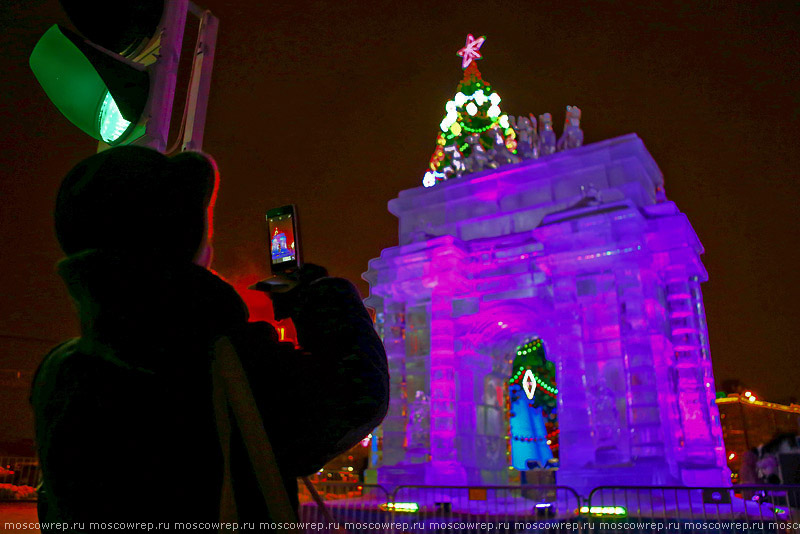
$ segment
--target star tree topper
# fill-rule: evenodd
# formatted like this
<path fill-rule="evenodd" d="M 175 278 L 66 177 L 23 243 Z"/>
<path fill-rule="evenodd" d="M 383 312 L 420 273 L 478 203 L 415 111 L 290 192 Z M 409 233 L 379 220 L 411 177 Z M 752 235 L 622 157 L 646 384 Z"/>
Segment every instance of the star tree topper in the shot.
<path fill-rule="evenodd" d="M 485 36 L 481 36 L 476 40 L 472 34 L 468 34 L 465 46 L 457 52 L 457 55 L 462 57 L 462 68 L 466 69 L 473 60 L 481 59 L 482 57 L 479 50 L 485 40 Z"/>

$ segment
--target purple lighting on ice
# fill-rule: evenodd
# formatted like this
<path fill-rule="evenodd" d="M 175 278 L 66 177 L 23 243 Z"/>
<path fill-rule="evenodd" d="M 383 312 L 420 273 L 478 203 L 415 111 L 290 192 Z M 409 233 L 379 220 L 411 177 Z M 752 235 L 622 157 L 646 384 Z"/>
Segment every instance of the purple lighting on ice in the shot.
<path fill-rule="evenodd" d="M 399 220 L 399 246 L 385 249 L 364 275 L 372 291 L 366 303 L 377 310 L 377 323 L 389 356 L 392 391 L 390 411 L 382 426 L 383 450 L 377 481 L 392 484 L 507 484 L 510 471 L 506 450 L 507 420 L 504 382 L 510 374 L 515 347 L 536 335 L 547 345 L 547 358 L 555 363 L 560 450 L 557 482 L 580 490 L 606 484 L 645 484 L 722 485 L 730 483 L 719 420 L 700 283 L 709 278 L 700 259 L 703 249 L 685 215 L 664 196 L 662 174 L 639 138 L 633 134 L 439 183 L 436 187 L 405 190 L 388 207 Z"/>

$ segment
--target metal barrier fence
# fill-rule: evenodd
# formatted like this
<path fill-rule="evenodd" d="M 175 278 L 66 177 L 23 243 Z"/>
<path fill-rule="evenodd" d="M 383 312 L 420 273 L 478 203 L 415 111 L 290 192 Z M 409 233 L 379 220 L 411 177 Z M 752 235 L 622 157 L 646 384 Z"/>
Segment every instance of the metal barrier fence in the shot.
<path fill-rule="evenodd" d="M 387 534 L 456 532 L 474 534 L 487 532 L 509 534 L 557 532 L 570 531 L 604 534 L 612 532 L 648 533 L 663 532 L 696 533 L 800 533 L 800 486 L 736 486 L 724 488 L 609 486 L 594 489 L 585 502 L 572 488 L 555 486 L 399 486 L 389 495 L 383 487 L 342 483 L 319 483 L 319 487 L 336 522 L 330 526 L 308 497 L 302 500 L 300 520 L 317 523 L 305 532 L 337 532 L 336 527 L 345 528 L 349 533 L 364 532 Z"/>
<path fill-rule="evenodd" d="M 566 530 L 581 532 L 584 525 L 578 516 L 581 503 L 579 495 L 572 488 L 561 486 L 526 486 L 398 486 L 392 494 L 392 501 L 395 509 L 394 522 L 410 526 L 409 532 L 456 532 L 474 534 L 489 532 L 511 533 L 534 532 L 560 532 Z M 414 512 L 402 512 L 414 508 Z M 410 503 L 405 508 L 402 503 Z"/>
<path fill-rule="evenodd" d="M 391 502 L 391 498 L 386 489 L 378 485 L 349 482 L 316 482 L 314 487 L 323 499 L 335 522 L 343 527 L 349 523 L 364 525 L 382 525 L 390 521 L 391 511 L 387 504 Z M 312 523 L 325 525 L 323 529 L 308 527 L 306 532 L 335 532 L 336 528 L 330 525 L 319 509 L 302 481 L 298 481 L 300 506 L 299 513 L 299 522 L 304 523 Z M 383 526 L 377 526 L 368 530 L 359 529 L 363 532 L 390 533 L 396 532 Z"/>
<path fill-rule="evenodd" d="M 800 533 L 800 486 L 737 485 L 725 488 L 706 487 L 692 488 L 671 486 L 653 487 L 624 486 L 595 488 L 590 494 L 584 510 L 590 518 L 593 513 L 618 512 L 619 519 L 614 521 L 628 525 L 639 525 L 640 529 L 633 532 L 707 532 L 736 533 L 743 532 Z M 609 524 L 607 529 L 597 528 L 597 533 L 619 531 L 620 527 Z M 600 521 L 593 519 L 596 528 Z"/>
<path fill-rule="evenodd" d="M 334 518 L 335 524 L 329 525 L 304 485 L 299 484 L 300 522 L 315 523 L 306 532 L 337 532 L 336 527 L 346 528 L 349 533 L 366 532 L 382 534 L 457 532 L 472 534 L 487 532 L 509 534 L 557 532 L 611 532 L 650 533 L 654 532 L 783 533 L 800 534 L 800 486 L 739 485 L 723 488 L 708 487 L 694 488 L 675 486 L 606 486 L 595 488 L 584 501 L 573 488 L 558 486 L 399 486 L 390 492 L 384 486 L 351 482 L 316 482 L 315 486 Z M 0 501 L 35 501 L 40 472 L 37 459 L 26 457 L 0 457 Z"/>
<path fill-rule="evenodd" d="M 336 482 L 328 483 L 315 483 L 334 519 L 334 525 L 329 524 L 303 487 L 300 491 L 300 521 L 315 524 L 307 527 L 306 532 L 335 532 L 338 526 L 351 533 L 366 532 L 381 534 L 452 532 L 476 534 L 486 532 L 509 533 L 564 531 L 568 522 L 572 532 L 582 532 L 583 524 L 577 517 L 581 504 L 579 495 L 572 488 L 553 486 L 398 486 L 390 495 L 383 486 Z"/>
<path fill-rule="evenodd" d="M 38 461 L 35 457 L 0 457 L 0 502 L 9 501 L 35 501 L 37 497 L 35 488 L 39 482 L 40 472 Z"/>

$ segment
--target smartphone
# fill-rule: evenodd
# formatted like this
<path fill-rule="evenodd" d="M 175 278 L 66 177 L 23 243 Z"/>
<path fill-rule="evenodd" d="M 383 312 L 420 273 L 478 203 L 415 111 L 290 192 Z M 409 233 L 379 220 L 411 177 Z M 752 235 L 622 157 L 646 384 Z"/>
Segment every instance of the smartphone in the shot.
<path fill-rule="evenodd" d="M 268 210 L 266 214 L 270 244 L 270 260 L 272 274 L 276 275 L 299 269 L 302 265 L 300 252 L 298 218 L 295 205 L 288 205 Z"/>

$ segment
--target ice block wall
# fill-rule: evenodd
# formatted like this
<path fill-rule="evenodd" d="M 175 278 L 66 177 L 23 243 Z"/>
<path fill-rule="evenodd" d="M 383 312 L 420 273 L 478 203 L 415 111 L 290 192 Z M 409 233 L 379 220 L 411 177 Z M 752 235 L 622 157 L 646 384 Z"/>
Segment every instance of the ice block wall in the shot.
<path fill-rule="evenodd" d="M 445 182 L 434 187 L 405 190 L 388 207 L 400 222 L 399 246 L 385 249 L 363 276 L 371 284 L 367 304 L 375 309 L 390 361 L 392 396 L 389 414 L 382 425 L 383 447 L 376 480 L 386 484 L 506 484 L 508 468 L 502 380 L 509 375 L 514 347 L 535 335 L 543 339 L 549 358 L 556 362 L 561 461 L 556 482 L 585 491 L 602 484 L 661 484 L 716 485 L 729 483 L 714 386 L 700 283 L 708 279 L 699 255 L 704 251 L 685 215 L 664 196 L 662 173 L 640 139 L 633 134 Z"/>

